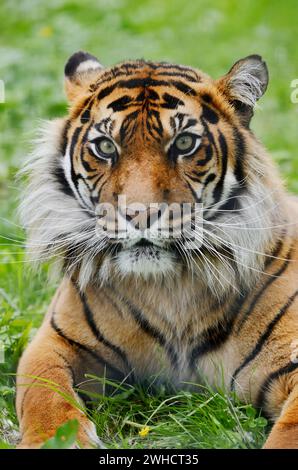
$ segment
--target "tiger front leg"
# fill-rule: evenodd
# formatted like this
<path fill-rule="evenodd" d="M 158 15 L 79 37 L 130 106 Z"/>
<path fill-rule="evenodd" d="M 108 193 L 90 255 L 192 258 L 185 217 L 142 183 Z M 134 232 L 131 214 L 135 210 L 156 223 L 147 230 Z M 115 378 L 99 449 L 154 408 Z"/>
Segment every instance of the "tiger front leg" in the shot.
<path fill-rule="evenodd" d="M 77 445 L 81 447 L 95 447 L 102 446 L 97 436 L 94 424 L 89 420 L 81 410 L 79 399 L 74 389 L 74 375 L 73 364 L 76 359 L 75 352 L 52 331 L 49 325 L 44 325 L 23 355 L 18 368 L 17 381 L 17 410 L 22 438 L 18 448 L 40 448 L 46 440 L 54 435 L 57 428 L 70 419 L 76 419 L 80 425 L 77 437 Z"/>

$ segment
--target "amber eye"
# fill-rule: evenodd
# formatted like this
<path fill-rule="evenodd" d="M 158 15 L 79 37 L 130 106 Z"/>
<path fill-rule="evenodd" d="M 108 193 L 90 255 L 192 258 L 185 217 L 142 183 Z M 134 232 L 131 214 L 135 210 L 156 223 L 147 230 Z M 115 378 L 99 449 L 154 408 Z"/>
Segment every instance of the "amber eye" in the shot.
<path fill-rule="evenodd" d="M 102 138 L 96 142 L 96 147 L 99 153 L 103 155 L 108 157 L 113 155 L 115 154 L 117 150 L 116 147 L 112 141 L 106 138 Z"/>
<path fill-rule="evenodd" d="M 177 136 L 172 146 L 171 152 L 173 157 L 176 158 L 179 156 L 190 156 L 196 151 L 199 146 L 201 141 L 201 137 L 199 135 L 188 133 L 184 133 Z"/>

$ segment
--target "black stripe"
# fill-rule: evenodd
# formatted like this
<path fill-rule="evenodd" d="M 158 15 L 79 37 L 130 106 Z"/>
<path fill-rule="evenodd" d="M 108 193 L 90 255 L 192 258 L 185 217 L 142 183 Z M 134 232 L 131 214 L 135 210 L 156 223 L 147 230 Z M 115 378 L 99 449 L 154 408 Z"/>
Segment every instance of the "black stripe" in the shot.
<path fill-rule="evenodd" d="M 68 142 L 68 138 L 67 137 L 68 131 L 71 125 L 71 121 L 69 120 L 67 120 L 64 127 L 62 135 L 61 143 L 60 144 L 60 150 L 63 157 L 65 154 Z"/>
<path fill-rule="evenodd" d="M 176 128 L 176 124 L 175 120 L 173 116 L 171 116 L 170 119 L 170 124 L 171 128 L 173 131 L 173 133 L 176 133 L 177 129 Z"/>
<path fill-rule="evenodd" d="M 194 77 L 195 77 L 197 81 L 200 81 L 200 79 L 196 72 L 190 67 L 186 67 L 182 65 L 167 63 L 169 62 L 160 62 L 156 64 L 151 62 L 150 65 L 155 69 L 163 68 L 164 69 L 170 69 L 177 70 L 181 72 L 192 73 Z"/>
<path fill-rule="evenodd" d="M 193 370 L 196 366 L 196 361 L 204 355 L 219 348 L 227 339 L 230 335 L 233 322 L 232 318 L 222 324 L 215 325 L 209 328 L 203 332 L 199 340 L 199 342 L 192 350 L 189 356 L 189 360 L 190 366 Z"/>
<path fill-rule="evenodd" d="M 236 369 L 232 376 L 231 381 L 230 385 L 232 391 L 235 387 L 235 382 L 237 377 L 242 370 L 260 353 L 265 343 L 269 338 L 273 331 L 275 327 L 289 308 L 294 301 L 298 294 L 297 290 L 288 300 L 279 311 L 275 316 L 259 339 L 254 348 L 244 360 L 240 366 Z"/>
<path fill-rule="evenodd" d="M 94 172 L 98 171 L 93 169 L 92 169 L 88 162 L 85 160 L 84 155 L 84 144 L 86 143 L 88 135 L 89 132 L 94 123 L 93 119 L 88 125 L 85 130 L 81 141 L 81 147 L 80 156 L 81 162 L 83 166 L 87 173 Z"/>
<path fill-rule="evenodd" d="M 202 177 L 207 175 L 210 171 L 210 168 L 208 168 L 208 169 L 200 171 L 196 171 L 194 170 L 193 169 L 192 174 L 198 177 Z M 215 177 L 217 176 L 215 175 L 214 175 Z"/>
<path fill-rule="evenodd" d="M 117 85 L 117 83 L 116 83 L 112 85 L 104 88 L 101 90 L 100 91 L 97 96 L 97 99 L 100 100 L 108 96 L 116 89 Z"/>
<path fill-rule="evenodd" d="M 95 188 L 97 189 L 97 195 L 95 196 L 91 196 L 92 203 L 95 205 L 100 201 L 100 199 L 103 189 L 106 185 L 107 184 L 107 180 L 103 182 L 99 188 Z"/>
<path fill-rule="evenodd" d="M 92 94 L 91 98 L 87 98 L 82 106 L 83 110 L 81 113 L 80 118 L 81 124 L 84 124 L 90 120 L 91 114 L 91 109 L 95 100 L 95 98 Z"/>
<path fill-rule="evenodd" d="M 100 87 L 120 77 L 121 77 L 125 76 L 126 78 L 130 76 L 135 75 L 135 70 L 129 70 L 126 68 L 125 70 L 117 69 L 109 71 L 102 75 L 101 76 L 99 80 L 95 83 L 94 90 L 95 91 Z M 114 90 L 117 86 L 117 82 L 116 82 L 112 85 L 107 85 L 109 86 L 105 89 L 112 87 L 113 87 Z"/>
<path fill-rule="evenodd" d="M 244 188 L 239 187 L 235 187 L 229 195 L 225 202 L 215 209 L 206 209 L 206 214 L 205 219 L 209 221 L 211 221 L 222 215 L 222 211 L 230 211 L 228 212 L 239 211 L 241 208 L 241 201 L 239 197 L 244 192 Z M 209 216 L 208 217 L 208 212 L 214 212 Z"/>
<path fill-rule="evenodd" d="M 204 93 L 206 94 L 201 95 L 201 97 L 204 101 L 208 103 L 212 103 L 212 98 L 208 93 Z"/>
<path fill-rule="evenodd" d="M 73 120 L 77 118 L 83 113 L 85 109 L 89 109 L 90 110 L 89 106 L 90 102 L 93 102 L 94 97 L 92 96 L 88 96 L 80 105 L 76 110 L 73 110 L 72 116 Z"/>
<path fill-rule="evenodd" d="M 57 334 L 61 337 L 72 347 L 74 347 L 81 351 L 88 353 L 91 356 L 100 364 L 105 367 L 113 373 L 116 374 L 121 374 L 124 378 L 124 373 L 117 368 L 108 363 L 108 362 L 101 357 L 98 353 L 94 351 L 84 344 L 78 342 L 67 336 L 63 331 L 57 324 L 54 317 L 54 313 L 53 313 L 50 324 L 51 324 L 51 327 L 55 330 Z"/>
<path fill-rule="evenodd" d="M 77 177 L 77 176 L 74 170 L 73 161 L 74 152 L 75 148 L 80 136 L 83 126 L 80 126 L 76 128 L 72 136 L 71 141 L 69 155 L 70 153 L 71 169 L 71 174 L 72 180 L 75 184 Z"/>
<path fill-rule="evenodd" d="M 220 201 L 222 194 L 224 185 L 224 181 L 226 176 L 227 169 L 228 155 L 228 149 L 226 140 L 224 136 L 219 129 L 219 141 L 221 152 L 221 164 L 222 166 L 220 178 L 216 185 L 214 189 L 213 194 L 214 203 L 216 203 Z"/>
<path fill-rule="evenodd" d="M 77 286 L 73 283 L 74 286 L 79 296 L 82 303 L 85 317 L 87 322 L 95 337 L 103 344 L 114 352 L 123 362 L 128 368 L 129 373 L 132 369 L 127 358 L 126 354 L 120 347 L 115 345 L 105 338 L 101 331 L 99 329 L 95 321 L 93 313 L 87 301 L 85 294 L 80 292 Z"/>
<path fill-rule="evenodd" d="M 208 125 L 206 121 L 203 117 L 201 117 L 201 121 L 204 128 L 204 137 L 208 138 L 208 143 L 205 147 L 205 158 L 206 159 L 197 161 L 197 165 L 204 165 L 209 161 L 210 161 L 213 156 L 213 154 L 214 148 L 216 153 L 218 153 L 217 151 L 217 147 L 215 142 L 213 133 L 210 130 Z"/>
<path fill-rule="evenodd" d="M 197 94 L 195 90 L 191 87 L 183 82 L 177 81 L 170 81 L 170 84 L 186 95 L 196 96 Z M 166 83 L 168 84 L 167 81 Z"/>
<path fill-rule="evenodd" d="M 100 132 L 107 132 L 107 127 L 110 122 L 111 122 L 111 118 L 109 117 L 102 119 L 100 122 L 94 125 L 95 129 L 99 131 Z M 105 129 L 102 129 L 103 128 Z"/>
<path fill-rule="evenodd" d="M 100 195 L 104 185 L 104 183 L 101 184 L 103 185 L 99 188 L 97 188 L 98 183 L 100 182 L 104 175 L 105 174 L 102 174 L 97 177 L 96 176 L 96 180 L 91 182 L 92 186 L 92 191 L 97 190 L 99 195 Z M 87 178 L 90 179 L 92 178 L 91 176 Z M 94 179 L 95 175 L 93 175 L 93 177 Z M 99 200 L 99 197 L 98 198 Z"/>
<path fill-rule="evenodd" d="M 160 99 L 160 96 L 159 95 L 155 90 L 151 89 L 150 90 L 146 90 L 147 99 L 150 100 L 156 101 Z M 144 93 L 144 90 L 143 91 Z M 145 93 L 144 94 L 145 96 Z"/>
<path fill-rule="evenodd" d="M 166 92 L 162 96 L 164 102 L 160 104 L 160 107 L 168 109 L 175 109 L 180 105 L 184 106 L 184 102 L 180 99 Z"/>
<path fill-rule="evenodd" d="M 206 121 L 203 117 L 201 117 L 201 121 L 204 127 L 204 133 L 206 137 L 207 137 L 209 142 L 214 148 L 217 154 L 218 154 L 217 146 L 215 141 L 213 132 L 211 131 L 210 130 L 209 126 Z"/>
<path fill-rule="evenodd" d="M 184 94 L 194 96 L 196 96 L 196 91 L 191 87 L 185 83 L 181 81 L 175 80 L 160 80 L 152 78 L 148 76 L 144 78 L 131 78 L 124 80 L 120 80 L 114 84 L 101 90 L 98 95 L 98 99 L 108 96 L 114 89 L 119 88 L 125 88 L 129 89 L 138 88 L 152 87 L 163 86 L 172 86 L 177 89 Z"/>
<path fill-rule="evenodd" d="M 246 293 L 242 294 L 244 295 L 239 295 L 233 303 L 232 306 L 228 305 L 228 314 L 225 318 L 215 325 L 213 325 L 205 330 L 200 334 L 198 339 L 197 344 L 191 351 L 189 357 L 189 363 L 191 368 L 195 369 L 197 360 L 204 355 L 210 352 L 218 349 L 228 338 L 232 331 L 233 326 L 237 316 L 241 309 L 246 299 Z"/>
<path fill-rule="evenodd" d="M 180 112 L 176 113 L 174 117 L 178 119 L 179 123 L 179 125 L 178 129 L 180 130 L 183 124 L 184 119 L 186 115 L 183 113 L 178 113 Z"/>
<path fill-rule="evenodd" d="M 168 86 L 170 82 L 163 80 L 157 80 L 148 76 L 144 78 L 138 78 L 134 77 L 126 80 L 121 80 L 116 83 L 117 88 L 126 88 L 130 89 L 137 88 L 143 88 L 153 86 L 151 87 L 162 86 Z"/>
<path fill-rule="evenodd" d="M 208 106 L 204 104 L 202 106 L 202 115 L 201 117 L 212 124 L 214 124 L 218 123 L 219 119 L 218 115 L 217 114 L 213 109 Z"/>
<path fill-rule="evenodd" d="M 146 129 L 147 129 L 149 135 L 154 138 L 154 134 L 152 128 L 151 123 L 149 119 L 146 119 L 145 121 L 146 125 Z"/>
<path fill-rule="evenodd" d="M 149 114 L 148 112 L 148 114 L 151 119 L 152 123 L 152 127 L 157 133 L 159 137 L 162 137 L 163 135 L 163 128 L 162 123 L 160 118 L 160 114 L 158 111 L 151 109 Z M 155 124 L 154 122 L 155 119 Z M 154 120 L 153 118 L 154 116 Z"/>
<path fill-rule="evenodd" d="M 298 363 L 291 362 L 285 366 L 275 371 L 269 375 L 262 385 L 259 392 L 258 396 L 256 400 L 256 407 L 264 409 L 263 410 L 263 414 L 266 415 L 264 408 L 265 408 L 266 393 L 267 393 L 270 387 L 270 386 L 276 379 L 294 371 L 298 368 Z"/>
<path fill-rule="evenodd" d="M 65 175 L 64 170 L 62 167 L 63 166 L 59 166 L 53 170 L 53 175 L 57 182 L 59 186 L 59 188 L 65 195 L 69 196 L 74 197 L 73 191 L 72 191 L 71 187 L 70 187 Z"/>
<path fill-rule="evenodd" d="M 95 175 L 90 175 L 85 178 L 88 180 L 90 180 L 93 188 L 93 190 L 94 190 L 102 178 L 103 178 L 104 174 L 105 173 L 98 175 L 98 173 Z M 93 179 L 96 178 L 94 181 L 91 181 Z"/>
<path fill-rule="evenodd" d="M 198 120 L 196 119 L 188 119 L 187 123 L 183 126 L 183 128 L 184 130 L 190 128 L 188 127 L 192 127 L 198 124 Z"/>
<path fill-rule="evenodd" d="M 132 130 L 129 131 L 129 128 L 134 120 L 137 119 L 138 115 L 139 115 L 139 111 L 134 111 L 126 116 L 122 123 L 120 130 L 120 139 L 122 146 L 126 140 L 128 143 L 129 141 L 132 136 Z"/>
<path fill-rule="evenodd" d="M 81 141 L 82 145 L 87 142 L 87 138 L 89 131 L 93 125 L 94 124 L 93 119 L 86 127 Z"/>
<path fill-rule="evenodd" d="M 185 171 L 185 175 L 194 182 L 202 183 L 202 178 L 198 176 L 195 175 L 195 172 L 194 172 L 191 174 L 190 174 L 186 172 Z"/>
<path fill-rule="evenodd" d="M 72 136 L 71 141 L 69 155 L 70 155 L 71 175 L 71 179 L 76 189 L 76 195 L 79 200 L 80 203 L 83 208 L 86 208 L 85 202 L 84 202 L 78 189 L 78 180 L 83 178 L 80 174 L 76 174 L 74 167 L 74 151 L 78 141 L 81 133 L 84 126 L 81 126 L 76 128 Z"/>
<path fill-rule="evenodd" d="M 176 77 L 180 78 L 185 79 L 191 82 L 197 83 L 198 81 L 197 77 L 194 77 L 186 73 L 181 72 L 183 71 L 173 72 L 166 71 L 164 72 L 158 72 L 158 76 L 163 76 Z"/>
<path fill-rule="evenodd" d="M 216 176 L 216 174 L 214 173 L 210 173 L 204 182 L 205 187 L 206 186 L 215 180 Z M 208 173 L 209 170 L 204 171 L 206 172 L 201 172 L 201 176 L 204 176 L 204 174 Z"/>
<path fill-rule="evenodd" d="M 140 93 L 139 93 L 135 99 L 135 101 L 139 102 L 139 103 L 143 102 L 146 98 L 145 90 L 143 88 Z M 156 98 L 154 97 L 153 99 L 155 100 Z M 160 97 L 156 94 L 158 97 L 158 98 Z"/>
<path fill-rule="evenodd" d="M 167 342 L 165 337 L 155 326 L 151 325 L 141 310 L 134 305 L 130 300 L 126 298 L 121 294 L 115 291 L 114 287 L 110 285 L 110 289 L 112 289 L 114 295 L 117 295 L 118 299 L 124 302 L 130 313 L 140 328 L 147 334 L 154 339 L 158 341 L 159 344 L 164 347 L 169 357 L 173 367 L 177 367 L 178 357 L 172 345 Z"/>
<path fill-rule="evenodd" d="M 85 109 L 81 115 L 80 120 L 82 124 L 83 124 L 89 121 L 90 117 L 90 111 L 89 109 Z"/>
<path fill-rule="evenodd" d="M 93 169 L 92 168 L 88 162 L 84 158 L 84 152 L 82 147 L 81 150 L 81 162 L 83 167 L 87 173 L 89 173 L 89 175 L 88 176 L 84 176 L 84 179 L 90 180 L 90 177 L 93 178 L 96 176 L 97 172 L 97 170 Z M 93 154 L 93 152 L 90 152 L 92 156 L 92 157 L 96 158 Z M 90 172 L 91 173 L 93 174 L 90 175 Z"/>
<path fill-rule="evenodd" d="M 246 150 L 244 138 L 240 131 L 235 127 L 234 129 L 233 127 L 233 135 L 235 147 L 235 158 L 236 162 L 234 172 L 234 173 L 239 183 L 240 181 L 243 186 L 245 180 L 244 167 L 244 158 Z"/>
<path fill-rule="evenodd" d="M 280 268 L 272 275 L 271 276 L 263 286 L 257 293 L 252 300 L 249 306 L 244 313 L 236 329 L 236 334 L 240 334 L 239 333 L 244 325 L 248 319 L 253 310 L 260 299 L 265 292 L 275 281 L 277 279 L 282 275 L 287 268 L 289 264 L 291 257 L 292 250 L 291 248 L 287 254 L 286 260 Z"/>
<path fill-rule="evenodd" d="M 116 66 L 109 70 L 105 72 L 101 75 L 99 80 L 95 83 L 95 87 L 103 84 L 121 76 L 126 75 L 131 75 L 135 74 L 144 67 L 148 67 L 154 70 L 157 70 L 157 74 L 161 74 L 165 73 L 165 75 L 170 74 L 175 71 L 182 72 L 181 77 L 185 78 L 183 75 L 184 73 L 188 75 L 190 81 L 197 82 L 197 83 L 201 82 L 201 79 L 194 70 L 189 67 L 171 64 L 163 62 L 157 63 L 149 62 L 142 60 L 140 60 L 134 63 L 126 63 Z M 166 69 L 171 69 L 171 72 L 163 72 L 168 70 Z"/>
<path fill-rule="evenodd" d="M 111 102 L 107 107 L 108 108 L 112 108 L 113 112 L 119 112 L 127 109 L 128 105 L 132 104 L 133 99 L 132 98 L 132 97 L 128 95 L 125 95 Z"/>

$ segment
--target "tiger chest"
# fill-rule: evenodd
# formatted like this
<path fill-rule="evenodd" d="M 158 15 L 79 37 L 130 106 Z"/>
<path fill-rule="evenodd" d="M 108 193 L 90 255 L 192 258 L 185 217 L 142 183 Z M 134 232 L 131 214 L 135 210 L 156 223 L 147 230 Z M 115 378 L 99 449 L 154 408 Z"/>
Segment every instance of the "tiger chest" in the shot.
<path fill-rule="evenodd" d="M 134 368 L 136 373 L 137 381 L 143 381 L 154 380 L 156 384 L 165 384 L 180 389 L 198 389 L 198 386 L 207 384 L 213 387 L 221 387 L 228 388 L 232 371 L 237 365 L 237 358 L 236 349 L 232 339 L 218 348 L 208 350 L 209 345 L 198 342 L 196 346 L 190 345 L 182 341 L 178 342 L 173 342 L 169 345 L 155 345 L 150 349 L 144 351 L 140 362 L 136 363 Z"/>

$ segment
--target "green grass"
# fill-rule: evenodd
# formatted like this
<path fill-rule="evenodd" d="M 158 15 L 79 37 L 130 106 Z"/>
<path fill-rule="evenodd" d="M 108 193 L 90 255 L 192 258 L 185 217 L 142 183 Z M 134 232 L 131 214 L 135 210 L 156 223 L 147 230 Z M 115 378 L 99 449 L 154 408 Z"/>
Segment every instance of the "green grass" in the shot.
<path fill-rule="evenodd" d="M 147 389 L 131 388 L 109 397 L 98 397 L 98 406 L 91 410 L 91 417 L 95 422 L 99 434 L 106 446 L 114 448 L 228 448 L 253 448 L 258 447 L 264 442 L 264 432 L 267 423 L 265 419 L 257 414 L 251 405 L 243 405 L 235 398 L 231 401 L 221 390 L 215 393 L 207 388 L 199 393 L 179 392 L 175 395 L 169 396 L 160 391 L 158 395 L 152 395 Z M 142 436 L 142 431 L 147 428 L 148 432 L 147 436 Z"/>
<path fill-rule="evenodd" d="M 22 245 L 24 234 L 18 224 L 15 210 L 19 194 L 19 185 L 13 178 L 29 149 L 29 141 L 39 120 L 63 115 L 67 112 L 63 90 L 63 68 L 67 59 L 75 50 L 84 49 L 98 56 L 103 63 L 108 65 L 126 58 L 144 57 L 148 59 L 165 60 L 197 66 L 215 77 L 224 74 L 236 60 L 251 53 L 261 53 L 268 63 L 271 79 L 269 88 L 255 116 L 253 127 L 257 135 L 268 148 L 278 165 L 290 190 L 298 192 L 297 122 L 298 106 L 290 102 L 290 82 L 298 76 L 297 20 L 298 3 L 294 0 L 282 3 L 277 0 L 218 0 L 214 1 L 142 0 L 55 0 L 48 2 L 37 0 L 2 0 L 0 7 L 0 79 L 4 80 L 6 89 L 6 104 L 0 104 L 0 257 L 0 339 L 5 348 L 5 363 L 1 365 L 0 390 L 0 448 L 15 444 L 17 425 L 14 406 L 14 376 L 17 362 L 21 352 L 40 324 L 55 287 L 47 283 L 47 267 L 38 275 L 31 272 L 24 259 Z M 261 447 L 266 433 L 265 424 L 250 406 L 241 405 L 237 400 L 229 401 L 222 392 L 214 393 L 208 390 L 203 394 L 179 393 L 178 397 L 152 396 L 144 391 L 131 389 L 111 398 L 98 399 L 98 410 L 93 410 L 91 414 L 106 445 L 113 447 L 232 447 Z M 139 436 L 139 426 L 150 426 L 150 433 L 144 438 Z"/>

